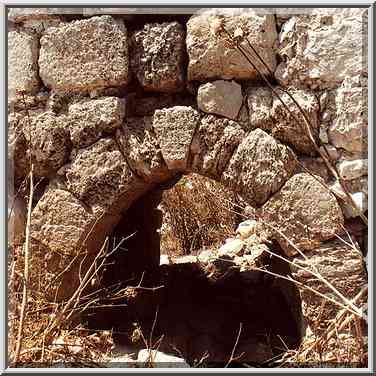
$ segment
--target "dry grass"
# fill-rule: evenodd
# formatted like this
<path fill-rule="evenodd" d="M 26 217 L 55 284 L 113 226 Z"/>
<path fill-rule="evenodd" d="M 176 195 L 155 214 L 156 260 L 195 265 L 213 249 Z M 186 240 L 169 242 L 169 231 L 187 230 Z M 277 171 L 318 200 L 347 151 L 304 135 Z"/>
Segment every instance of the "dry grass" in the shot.
<path fill-rule="evenodd" d="M 215 248 L 223 242 L 224 238 L 233 234 L 234 229 L 239 221 L 239 216 L 231 210 L 236 199 L 235 194 L 225 189 L 221 184 L 209 179 L 195 174 L 191 174 L 182 178 L 173 188 L 168 191 L 164 192 L 163 199 L 161 205 L 164 215 L 164 222 L 162 226 L 161 237 L 161 253 L 168 254 L 172 256 L 193 254 L 197 251 L 204 248 Z"/>

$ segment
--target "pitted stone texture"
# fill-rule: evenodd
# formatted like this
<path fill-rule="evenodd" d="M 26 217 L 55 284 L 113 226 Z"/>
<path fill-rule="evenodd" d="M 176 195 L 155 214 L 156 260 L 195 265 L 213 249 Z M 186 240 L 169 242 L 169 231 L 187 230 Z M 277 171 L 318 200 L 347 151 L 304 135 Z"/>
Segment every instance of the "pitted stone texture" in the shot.
<path fill-rule="evenodd" d="M 152 125 L 152 117 L 132 117 L 126 119 L 122 129 L 117 132 L 117 138 L 122 151 L 130 166 L 133 171 L 147 181 L 156 182 L 166 180 L 171 174 L 162 156 L 162 153 Z"/>
<path fill-rule="evenodd" d="M 37 91 L 40 85 L 38 74 L 38 40 L 36 36 L 22 31 L 9 31 L 8 36 L 8 102 L 13 102 L 16 98 L 18 92 L 25 92 L 29 93 Z"/>
<path fill-rule="evenodd" d="M 318 181 L 319 177 L 315 178 L 306 173 L 295 174 L 291 179 L 289 179 L 279 192 L 274 195 L 261 209 L 261 218 L 272 226 L 277 230 L 271 230 L 273 236 L 279 243 L 288 256 L 297 254 L 296 250 L 285 238 L 289 239 L 296 247 L 302 251 L 314 249 L 321 242 L 332 238 L 342 231 L 343 221 L 343 217 L 341 209 L 335 197 Z M 284 236 L 279 233 L 280 231 Z"/>
<path fill-rule="evenodd" d="M 233 81 L 228 81 L 218 80 L 216 81 L 204 84 L 199 87 L 197 97 L 198 107 L 203 111 L 210 114 L 215 114 L 223 116 L 233 120 L 236 120 L 241 107 L 243 98 L 242 95 L 241 86 Z"/>
<path fill-rule="evenodd" d="M 271 110 L 271 115 L 273 123 L 272 131 L 272 135 L 284 143 L 288 143 L 298 152 L 308 155 L 316 155 L 316 149 L 309 138 L 306 124 L 303 116 L 299 109 L 293 101 L 288 95 L 278 90 L 278 93 L 290 111 L 287 111 L 279 99 L 274 94 L 273 99 L 273 106 Z M 319 132 L 319 121 L 318 117 L 319 105 L 314 95 L 302 90 L 289 90 L 290 93 L 305 113 L 311 124 L 311 133 L 317 144 Z M 294 121 L 296 117 L 299 122 Z M 294 115 L 293 117 L 290 112 Z"/>
<path fill-rule="evenodd" d="M 41 177 L 50 177 L 54 175 L 59 168 L 65 164 L 68 160 L 71 149 L 71 145 L 68 127 L 68 121 L 66 116 L 56 116 L 51 112 L 45 112 L 34 117 L 30 117 L 30 125 L 28 121 L 23 125 L 23 133 L 26 140 L 31 142 L 32 160 L 34 164 L 34 175 Z"/>
<path fill-rule="evenodd" d="M 125 103 L 123 99 L 112 97 L 107 97 L 107 98 L 88 101 L 74 104 L 69 106 L 69 119 L 71 139 L 74 146 L 80 148 L 89 146 L 104 136 L 113 133 L 116 129 L 120 127 L 125 115 Z"/>
<path fill-rule="evenodd" d="M 88 224 L 93 224 L 95 219 L 83 204 L 69 192 L 61 189 L 49 189 L 42 197 L 32 212 L 31 225 L 31 236 L 53 251 L 65 252 L 73 254 L 80 251 L 76 247 L 83 242 L 84 238 L 88 235 Z"/>
<path fill-rule="evenodd" d="M 317 268 L 318 273 L 344 296 L 350 300 L 356 296 L 367 284 L 367 277 L 363 262 L 363 258 L 361 252 L 339 240 L 335 239 L 324 243 L 320 246 L 306 253 L 308 260 L 299 255 L 294 258 L 294 262 L 299 264 L 308 269 Z M 338 312 L 338 306 L 330 302 L 326 302 L 325 308 L 323 311 L 323 299 L 319 296 L 303 287 L 307 286 L 325 295 L 330 296 L 343 305 L 343 301 L 324 283 L 298 267 L 293 266 L 292 272 L 293 278 L 299 281 L 302 285 L 297 285 L 300 291 L 302 302 L 303 314 L 309 326 L 315 333 L 319 334 L 322 329 L 326 329 L 327 325 L 320 326 L 320 323 L 333 319 Z M 364 295 L 360 302 L 356 305 L 361 307 L 361 303 L 367 300 L 367 294 Z"/>
<path fill-rule="evenodd" d="M 195 134 L 191 144 L 192 164 L 190 169 L 194 172 L 219 180 L 223 172 L 235 150 L 246 134 L 242 129 L 239 124 L 231 120 L 216 117 L 212 115 L 207 115 L 202 118 L 199 126 Z"/>
<path fill-rule="evenodd" d="M 146 90 L 162 92 L 176 92 L 181 91 L 184 87 L 184 83 L 185 33 L 182 25 L 177 22 L 157 24 L 159 23 L 145 24 L 143 28 L 144 29 L 134 32 L 131 39 L 132 53 L 130 57 L 132 70 L 135 74 L 142 87 Z"/>
<path fill-rule="evenodd" d="M 271 111 L 273 103 L 273 97 L 271 92 L 269 88 L 265 87 L 249 86 L 246 91 L 248 110 L 250 127 L 253 129 L 260 128 L 266 131 L 270 132 L 272 128 L 273 124 L 271 118 Z"/>
<path fill-rule="evenodd" d="M 342 148 L 350 152 L 367 152 L 368 144 L 368 134 L 367 130 L 368 124 L 368 116 L 367 99 L 368 91 L 366 87 L 350 87 L 346 83 L 332 93 L 335 99 L 334 108 L 331 108 L 334 120 L 329 127 L 328 134 L 330 143 L 338 148 Z"/>
<path fill-rule="evenodd" d="M 63 26 L 48 29 L 40 40 L 41 47 L 39 59 L 40 75 L 45 85 L 56 91 L 67 90 L 85 92 L 100 88 L 121 86 L 127 83 L 128 75 L 128 60 L 127 31 L 123 23 L 108 16 L 102 16 L 84 20 L 75 21 Z"/>
<path fill-rule="evenodd" d="M 257 14 L 257 10 L 249 10 L 243 14 L 231 16 L 231 9 L 224 17 L 212 14 L 208 12 L 191 18 L 187 24 L 187 36 L 186 41 L 189 58 L 188 73 L 188 80 L 205 81 L 212 78 L 233 79 L 255 79 L 259 75 L 248 62 L 245 57 L 227 42 L 227 35 L 219 33 L 222 24 L 231 35 L 247 38 L 267 64 L 273 73 L 276 66 L 274 46 L 277 39 L 277 34 L 274 16 L 270 14 Z M 262 73 L 269 75 L 268 71 L 252 51 L 249 51 L 250 59 Z M 242 41 L 240 45 L 249 50 L 247 41 Z"/>
<path fill-rule="evenodd" d="M 278 66 L 275 73 L 276 78 L 284 85 L 290 85 L 298 87 L 309 87 L 313 89 L 318 88 L 322 89 L 338 87 L 346 76 L 352 77 L 368 72 L 366 63 L 367 51 L 364 41 L 367 35 L 366 20 L 367 10 L 359 8 L 344 8 L 322 9 L 318 8 L 313 11 L 311 15 L 304 15 L 293 17 L 285 23 L 279 36 L 279 53 L 283 60 Z"/>
<path fill-rule="evenodd" d="M 80 280 L 85 274 L 112 227 L 119 221 L 119 217 L 114 215 L 97 217 L 80 201 L 69 192 L 53 187 L 49 187 L 32 212 L 31 225 L 31 236 L 33 241 L 32 252 L 32 269 L 43 269 L 44 277 L 52 279 L 50 286 L 46 285 L 47 290 L 41 292 L 51 299 L 59 301 L 70 298 L 80 284 Z M 44 248 L 39 256 L 41 246 Z"/>
<path fill-rule="evenodd" d="M 188 166 L 188 161 L 191 141 L 200 120 L 200 115 L 197 111 L 190 107 L 182 106 L 176 106 L 174 107 L 155 111 L 153 118 L 153 127 L 156 133 L 162 152 L 163 157 L 169 169 L 174 170 L 185 171 Z"/>
<path fill-rule="evenodd" d="M 258 205 L 262 204 L 274 193 L 279 190 L 286 180 L 290 178 L 296 166 L 295 156 L 291 150 L 278 142 L 261 129 L 256 129 L 249 134 L 240 144 L 231 159 L 222 176 L 222 182 L 238 193 L 251 205 Z"/>
<path fill-rule="evenodd" d="M 115 141 L 111 138 L 102 139 L 88 148 L 79 150 L 70 157 L 74 161 L 64 169 L 67 182 L 67 189 L 86 204 L 92 208 L 94 212 L 101 212 L 105 210 L 118 212 L 130 205 L 137 196 L 142 194 L 146 185 L 133 175 L 126 162 Z"/>

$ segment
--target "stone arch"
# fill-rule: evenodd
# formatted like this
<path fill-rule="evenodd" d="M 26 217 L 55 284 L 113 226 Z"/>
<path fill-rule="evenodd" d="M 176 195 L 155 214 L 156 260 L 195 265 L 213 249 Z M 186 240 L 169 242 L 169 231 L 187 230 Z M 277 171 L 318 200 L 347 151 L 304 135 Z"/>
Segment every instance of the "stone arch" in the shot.
<path fill-rule="evenodd" d="M 10 149 L 12 155 L 27 155 L 28 140 L 37 165 L 36 175 L 49 177 L 51 183 L 33 210 L 32 223 L 33 254 L 44 255 L 36 258 L 38 270 L 51 280 L 49 295 L 60 300 L 68 299 L 77 287 L 79 276 L 91 263 L 107 235 L 111 233 L 127 211 L 146 194 L 184 174 L 195 172 L 217 180 L 242 195 L 249 204 L 248 215 L 258 217 L 280 230 L 301 249 L 326 278 L 348 296 L 354 296 L 365 281 L 362 260 L 351 247 L 339 243 L 326 249 L 323 242 L 334 237 L 343 222 L 342 212 L 334 196 L 320 184 L 320 179 L 299 171 L 294 153 L 287 145 L 306 155 L 314 153 L 299 127 L 291 127 L 292 120 L 270 93 L 252 83 L 237 89 L 238 94 L 245 90 L 250 111 L 248 129 L 239 121 L 228 120 L 228 110 L 217 95 L 214 108 L 205 107 L 205 95 L 212 90 L 217 94 L 227 85 L 234 87 L 240 85 L 223 81 L 204 84 L 197 94 L 200 110 L 225 116 L 204 115 L 183 99 L 167 101 L 149 116 L 128 113 L 124 124 L 125 102 L 121 97 L 131 69 L 139 71 L 141 90 L 170 91 L 168 84 L 171 78 L 179 83 L 186 68 L 191 93 L 197 83 L 215 79 L 254 80 L 257 74 L 232 51 L 231 64 L 222 64 L 224 43 L 217 44 L 215 29 L 216 21 L 210 26 L 205 15 L 190 18 L 186 26 L 187 36 L 185 42 L 180 28 L 178 38 L 165 45 L 175 52 L 163 61 L 164 67 L 174 67 L 179 60 L 176 56 L 187 48 L 189 61 L 187 67 L 164 71 L 150 71 L 147 62 L 150 54 L 135 57 L 136 62 L 130 63 L 127 29 L 123 20 L 105 16 L 59 24 L 60 20 L 50 19 L 51 25 L 58 24 L 41 35 L 15 31 L 9 33 L 12 67 L 11 100 L 16 113 L 10 114 L 9 123 L 15 122 L 16 134 Z M 261 16 L 251 13 L 246 17 L 248 35 L 263 52 L 275 71 L 275 78 L 281 83 L 321 90 L 332 87 L 339 100 L 337 112 L 332 114 L 339 120 L 328 132 L 334 145 L 352 151 L 361 151 L 363 138 L 357 130 L 353 137 L 351 125 L 345 136 L 339 130 L 347 117 L 359 118 L 355 104 L 363 89 L 360 81 L 353 87 L 339 86 L 343 78 L 356 76 L 351 70 L 356 64 L 343 65 L 340 59 L 336 70 L 320 73 L 322 77 L 314 78 L 295 72 L 304 56 L 293 56 L 287 51 L 280 51 L 287 59 L 278 66 L 273 45 L 278 36 L 273 15 Z M 306 317 L 313 321 L 318 317 L 318 301 L 301 289 Z M 299 89 L 297 97 L 307 104 L 301 107 L 313 112 L 313 124 L 318 125 L 318 110 L 312 96 Z M 277 239 L 286 256 L 297 259 L 301 258 L 285 238 L 274 232 L 270 236 Z M 31 103 L 32 124 L 27 124 L 24 104 L 16 98 L 16 89 L 28 93 L 26 101 Z M 15 173 L 26 174 L 27 166 L 23 158 L 15 158 Z M 303 38 L 316 32 L 315 26 L 307 31 L 285 35 L 286 39 Z M 260 33 L 253 33 L 254 25 L 267 31 L 270 37 L 266 46 Z M 65 103 L 60 102 L 59 91 L 77 92 Z M 311 284 L 310 277 L 298 270 L 295 275 L 306 284 Z M 99 57 L 89 73 L 86 67 L 87 58 Z M 146 27 L 141 36 L 145 33 L 154 41 L 156 29 Z M 321 98 L 319 103 L 330 111 L 330 98 Z M 323 293 L 330 293 L 326 287 L 316 281 L 313 285 Z M 233 14 L 226 22 L 233 26 L 239 21 Z M 76 46 L 73 54 L 66 54 L 64 44 L 69 47 Z M 21 15 L 18 21 L 33 19 L 34 15 Z M 76 102 L 89 94 L 97 99 Z M 201 55 L 199 47 L 212 51 L 207 55 Z M 361 36 L 346 25 L 349 35 Z M 159 36 L 166 25 L 158 25 Z M 351 287 L 345 282 L 351 273 Z M 113 65 L 115 54 L 120 67 Z M 349 90 L 357 95 L 343 95 Z M 353 49 L 345 45 L 346 54 Z M 233 101 L 240 106 L 242 98 Z M 324 51 L 320 57 L 331 56 Z M 36 94 L 41 86 L 44 91 Z"/>
<path fill-rule="evenodd" d="M 227 119 L 210 115 L 201 116 L 194 108 L 187 106 L 177 106 L 155 111 L 153 117 L 128 118 L 114 136 L 101 138 L 85 148 L 77 149 L 72 152 L 72 162 L 59 170 L 58 178 L 54 179 L 32 212 L 32 237 L 36 246 L 45 250 L 52 258 L 48 267 L 53 275 L 60 275 L 58 293 L 54 296 L 61 300 L 69 298 L 73 294 L 79 283 L 79 270 L 82 274 L 98 252 L 104 240 L 113 230 L 130 207 L 146 193 L 172 186 L 181 175 L 193 172 L 212 178 L 241 194 L 250 205 L 251 215 L 256 213 L 269 222 L 284 229 L 288 237 L 303 250 L 309 250 L 318 246 L 320 242 L 333 237 L 343 221 L 342 212 L 336 200 L 320 183 L 317 179 L 305 173 L 299 173 L 293 151 L 278 141 L 261 129 L 245 132 L 239 124 Z M 285 240 L 274 233 L 270 236 L 277 239 L 288 257 L 296 253 Z M 157 266 L 158 258 L 150 254 L 148 259 L 144 259 L 145 265 Z M 315 197 L 322 197 L 320 202 Z"/>

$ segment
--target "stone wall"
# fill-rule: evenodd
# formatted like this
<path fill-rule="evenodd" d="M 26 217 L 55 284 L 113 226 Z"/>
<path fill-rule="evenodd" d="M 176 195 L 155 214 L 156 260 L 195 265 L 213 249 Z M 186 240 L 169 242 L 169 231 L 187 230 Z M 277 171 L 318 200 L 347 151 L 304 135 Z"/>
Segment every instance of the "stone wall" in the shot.
<path fill-rule="evenodd" d="M 347 202 L 342 189 L 319 154 L 327 151 L 330 160 L 337 168 L 361 211 L 367 212 L 367 66 L 366 55 L 367 15 L 365 9 L 313 9 L 303 14 L 276 9 L 265 12 L 255 9 L 197 10 L 195 14 L 167 14 L 141 15 L 131 11 L 121 12 L 118 8 L 75 10 L 11 8 L 9 12 L 8 53 L 8 127 L 9 161 L 14 177 L 10 190 L 17 190 L 27 173 L 29 156 L 33 160 L 35 177 L 49 183 L 36 202 L 32 212 L 31 236 L 35 245 L 59 259 L 46 273 L 59 274 L 75 255 L 95 255 L 106 236 L 110 234 L 130 206 L 139 198 L 179 175 L 195 172 L 219 181 L 242 196 L 248 204 L 250 213 L 273 228 L 269 236 L 278 240 L 286 255 L 294 258 L 298 251 L 279 233 L 281 232 L 309 257 L 312 252 L 319 252 L 321 243 L 342 233 L 345 220 L 359 215 Z M 71 295 L 78 282 L 78 276 L 70 273 L 69 282 L 60 288 L 62 298 Z M 311 124 L 312 140 L 307 134 L 303 116 L 286 92 L 287 87 Z M 365 284 L 361 256 L 351 255 L 352 262 L 359 266 L 353 270 Z M 249 61 L 228 41 L 227 31 L 247 53 Z M 18 224 L 11 241 L 22 242 L 22 226 Z M 353 289 L 341 285 L 342 292 L 353 295 Z M 267 77 L 274 91 L 263 81 L 262 76 Z M 280 99 L 285 102 L 291 111 L 286 110 Z"/>

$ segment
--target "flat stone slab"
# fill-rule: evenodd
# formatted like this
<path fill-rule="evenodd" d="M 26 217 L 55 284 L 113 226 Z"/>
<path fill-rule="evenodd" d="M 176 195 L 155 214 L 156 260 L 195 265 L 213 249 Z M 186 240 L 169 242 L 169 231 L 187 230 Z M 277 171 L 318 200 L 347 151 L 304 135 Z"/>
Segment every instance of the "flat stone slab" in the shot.
<path fill-rule="evenodd" d="M 98 88 L 115 87 L 126 84 L 128 79 L 128 56 L 127 31 L 122 21 L 114 20 L 110 15 L 72 22 L 55 28 L 49 28 L 40 39 L 40 54 L 39 58 L 40 76 L 46 86 L 56 91 L 72 91 L 87 92 Z"/>

